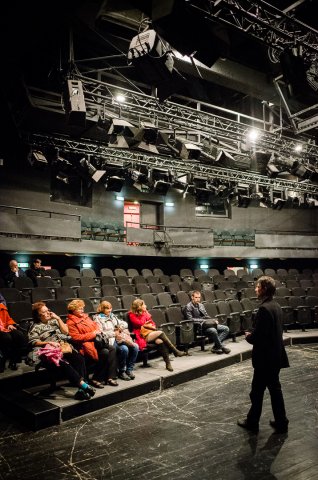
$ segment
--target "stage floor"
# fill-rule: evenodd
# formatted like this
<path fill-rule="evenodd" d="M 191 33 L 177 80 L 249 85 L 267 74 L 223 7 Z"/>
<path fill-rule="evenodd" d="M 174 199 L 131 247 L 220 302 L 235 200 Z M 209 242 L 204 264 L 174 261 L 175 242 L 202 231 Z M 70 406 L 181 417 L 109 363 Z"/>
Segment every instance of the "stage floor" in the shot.
<path fill-rule="evenodd" d="M 244 417 L 249 407 L 249 394 L 252 371 L 251 360 L 232 364 L 171 388 L 155 391 L 37 432 L 31 432 L 0 413 L 1 450 L 0 461 L 0 479 L 21 479 L 55 480 L 63 478 L 88 480 L 113 479 L 119 480 L 140 479 L 261 480 L 265 479 L 312 480 L 318 479 L 318 417 L 317 413 L 318 395 L 318 343 L 302 343 L 287 347 L 291 368 L 282 370 L 281 377 L 287 412 L 290 422 L 288 434 L 282 435 L 274 434 L 268 423 L 272 416 L 269 396 L 266 391 L 259 435 L 250 434 L 236 425 L 237 418 Z"/>

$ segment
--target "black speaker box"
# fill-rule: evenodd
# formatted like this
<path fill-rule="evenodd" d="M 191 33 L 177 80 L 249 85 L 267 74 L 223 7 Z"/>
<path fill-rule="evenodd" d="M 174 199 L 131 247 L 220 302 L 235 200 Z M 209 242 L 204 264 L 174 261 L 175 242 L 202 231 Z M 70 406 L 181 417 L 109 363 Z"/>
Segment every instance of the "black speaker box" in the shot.
<path fill-rule="evenodd" d="M 65 104 L 67 116 L 67 121 L 69 125 L 73 125 L 83 127 L 85 127 L 86 123 L 86 111 L 85 100 L 83 91 L 82 82 L 77 80 L 67 80 L 67 88 L 65 94 Z"/>

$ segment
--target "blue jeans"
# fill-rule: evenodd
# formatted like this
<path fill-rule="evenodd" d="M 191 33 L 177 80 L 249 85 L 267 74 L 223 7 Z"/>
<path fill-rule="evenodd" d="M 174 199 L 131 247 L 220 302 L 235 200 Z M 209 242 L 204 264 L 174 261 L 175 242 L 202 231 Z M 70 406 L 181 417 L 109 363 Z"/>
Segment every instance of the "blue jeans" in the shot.
<path fill-rule="evenodd" d="M 228 326 L 219 324 L 216 328 L 210 327 L 205 330 L 205 334 L 210 338 L 211 338 L 214 343 L 214 348 L 218 349 L 222 348 L 222 343 L 228 335 L 229 333 L 229 328 Z"/>
<path fill-rule="evenodd" d="M 139 349 L 137 344 L 132 346 L 128 346 L 124 344 L 118 344 L 115 340 L 114 346 L 116 349 L 118 357 L 118 361 L 119 373 L 127 372 L 131 372 L 133 370 L 137 357 Z"/>

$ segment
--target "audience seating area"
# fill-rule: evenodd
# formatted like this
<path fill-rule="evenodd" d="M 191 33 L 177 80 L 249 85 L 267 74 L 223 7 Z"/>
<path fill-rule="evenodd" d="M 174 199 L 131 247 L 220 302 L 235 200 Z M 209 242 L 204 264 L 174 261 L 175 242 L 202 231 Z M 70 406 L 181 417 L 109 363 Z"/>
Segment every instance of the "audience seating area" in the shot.
<path fill-rule="evenodd" d="M 275 278 L 277 284 L 276 299 L 282 307 L 284 314 L 284 329 L 304 329 L 316 326 L 318 314 L 318 272 L 307 269 L 301 272 L 295 269 L 285 270 L 255 269 L 250 272 L 241 269 L 236 272 L 228 269 L 221 272 L 215 268 L 207 271 L 183 268 L 175 274 L 168 275 L 158 268 L 151 270 L 146 268 L 139 270 L 131 268 L 126 270 L 119 268 L 113 271 L 105 266 L 98 274 L 91 268 L 76 269 L 68 267 L 63 273 L 56 270 L 47 270 L 47 277 L 39 278 L 37 287 L 27 278 L 17 278 L 13 288 L 0 287 L 0 291 L 6 300 L 10 315 L 26 329 L 31 319 L 31 304 L 42 300 L 48 302 L 50 308 L 66 319 L 67 303 L 74 298 L 81 298 L 85 301 L 87 313 L 94 313 L 101 300 L 108 300 L 112 303 L 114 313 L 123 318 L 127 314 L 133 300 L 139 297 L 143 299 L 151 311 L 161 310 L 165 324 L 175 323 L 180 330 L 182 323 L 182 309 L 190 300 L 192 290 L 201 290 L 202 300 L 211 316 L 228 325 L 233 339 L 252 326 L 253 315 L 258 306 L 255 291 L 255 282 L 262 274 L 269 274 Z M 196 341 L 195 333 L 188 346 Z M 177 309 L 178 313 L 171 314 L 171 308 Z M 179 342 L 179 331 L 176 338 Z"/>

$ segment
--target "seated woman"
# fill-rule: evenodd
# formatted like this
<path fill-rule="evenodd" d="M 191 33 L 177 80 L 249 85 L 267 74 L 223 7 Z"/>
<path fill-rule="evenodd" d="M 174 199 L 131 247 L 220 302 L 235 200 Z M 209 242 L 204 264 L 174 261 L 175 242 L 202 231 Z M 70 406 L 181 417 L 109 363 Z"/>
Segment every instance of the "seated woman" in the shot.
<path fill-rule="evenodd" d="M 146 304 L 140 299 L 135 299 L 131 305 L 131 309 L 128 313 L 131 324 L 133 328 L 133 332 L 136 336 L 136 341 L 141 351 L 150 343 L 155 343 L 159 350 L 165 362 L 167 371 L 173 371 L 169 357 L 169 349 L 173 352 L 174 356 L 179 357 L 187 355 L 187 353 L 179 350 L 173 345 L 163 331 L 157 330 L 156 326 L 150 314 L 147 310 Z"/>
<path fill-rule="evenodd" d="M 103 388 L 104 384 L 112 386 L 119 386 L 116 380 L 117 372 L 117 366 L 116 349 L 111 345 L 96 348 L 95 344 L 97 335 L 101 333 L 100 327 L 84 312 L 85 304 L 83 300 L 79 299 L 74 299 L 68 305 L 68 310 L 67 323 L 69 330 L 69 334 L 79 345 L 80 352 L 90 363 L 94 365 L 94 369 L 93 378 L 91 383 L 97 388 Z"/>
<path fill-rule="evenodd" d="M 0 357 L 0 372 L 4 372 L 6 359 L 9 359 L 9 367 L 13 370 L 17 370 L 17 363 L 21 362 L 21 357 L 23 354 L 27 354 L 28 348 L 28 340 L 27 335 L 17 328 L 19 327 L 14 320 L 9 315 L 7 307 L 2 303 L 0 303 L 0 349 L 2 354 Z"/>
<path fill-rule="evenodd" d="M 139 349 L 138 345 L 133 341 L 128 330 L 128 326 L 127 322 L 118 319 L 112 312 L 112 306 L 110 302 L 106 301 L 102 301 L 97 309 L 97 314 L 93 316 L 93 319 L 108 339 L 110 344 L 116 348 L 118 357 L 119 378 L 123 380 L 132 380 L 136 377 L 133 372 Z"/>
<path fill-rule="evenodd" d="M 60 370 L 70 383 L 79 387 L 79 391 L 75 394 L 75 398 L 79 400 L 88 399 L 94 396 L 95 390 L 85 380 L 87 377 L 86 372 L 85 361 L 80 353 L 73 348 L 69 353 L 63 353 L 58 351 L 62 342 L 66 340 L 68 333 L 68 327 L 59 316 L 49 310 L 44 302 L 37 302 L 32 305 L 32 311 L 34 323 L 29 332 L 29 340 L 33 348 L 33 359 L 39 362 L 50 372 L 54 375 Z M 56 347 L 56 352 L 49 347 Z M 55 362 L 53 359 L 56 353 Z"/>

